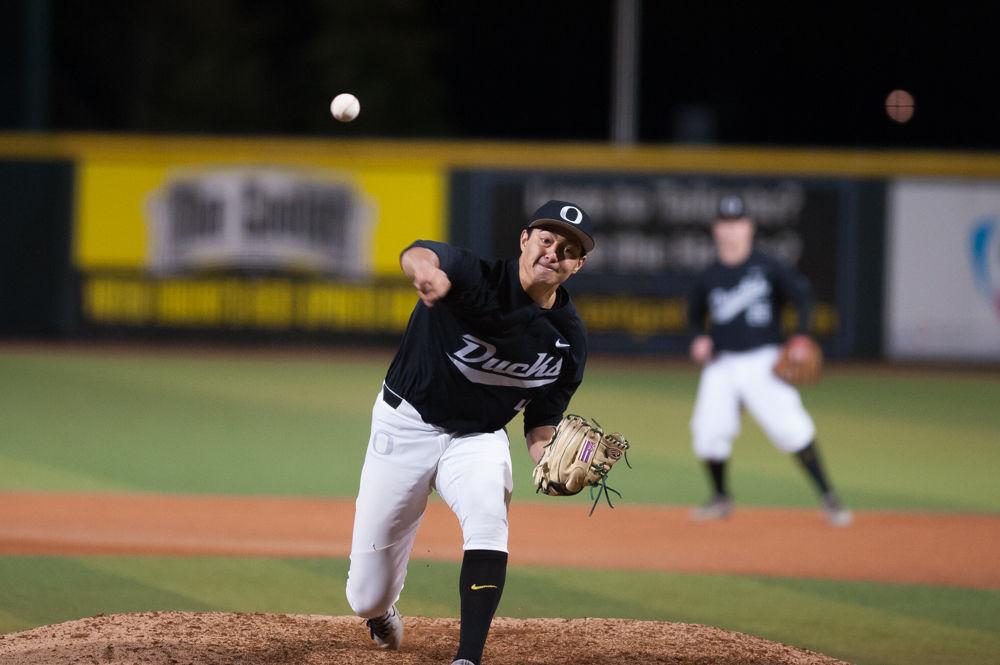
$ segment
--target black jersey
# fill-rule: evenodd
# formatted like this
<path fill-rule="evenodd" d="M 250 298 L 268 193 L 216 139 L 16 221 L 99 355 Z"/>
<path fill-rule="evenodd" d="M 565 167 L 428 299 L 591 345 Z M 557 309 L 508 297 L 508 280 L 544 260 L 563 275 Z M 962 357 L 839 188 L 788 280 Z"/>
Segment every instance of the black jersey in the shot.
<path fill-rule="evenodd" d="M 430 308 L 418 301 L 410 317 L 401 345 L 387 373 L 386 386 L 412 404 L 425 421 L 455 433 L 491 432 L 502 428 L 523 409 L 525 430 L 558 423 L 582 379 L 587 354 L 585 329 L 565 289 L 559 286 L 555 306 L 543 310 L 529 297 L 520 284 L 517 259 L 485 260 L 459 248 L 432 241 L 418 241 L 409 246 L 428 248 L 438 256 L 441 268 L 453 284 L 447 295 Z"/>
<path fill-rule="evenodd" d="M 798 317 L 798 332 L 808 333 L 813 302 L 811 289 L 807 280 L 792 268 L 754 248 L 746 261 L 737 266 L 726 266 L 717 260 L 699 275 L 688 299 L 688 320 L 693 334 L 703 334 L 707 329 L 712 338 L 715 351 L 743 351 L 782 341 L 780 314 L 786 302 L 792 302 L 796 306 Z"/>

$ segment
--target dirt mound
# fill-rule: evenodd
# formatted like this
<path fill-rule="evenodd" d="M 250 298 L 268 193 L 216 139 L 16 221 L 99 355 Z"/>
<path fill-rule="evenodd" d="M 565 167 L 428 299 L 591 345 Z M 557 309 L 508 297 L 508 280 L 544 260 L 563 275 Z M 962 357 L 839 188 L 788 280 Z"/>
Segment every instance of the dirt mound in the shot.
<path fill-rule="evenodd" d="M 399 665 L 450 664 L 458 638 L 457 620 L 407 617 L 403 649 L 398 652 L 382 652 L 373 647 L 359 618 L 310 615 L 167 612 L 146 613 L 103 615 L 0 636 L 0 662 L 13 665 L 57 665 L 65 663 L 99 663 L 161 665 L 245 665 L 393 663 Z M 486 665 L 712 664 L 833 665 L 843 661 L 739 633 L 699 625 L 614 619 L 495 619 L 483 660 Z"/>

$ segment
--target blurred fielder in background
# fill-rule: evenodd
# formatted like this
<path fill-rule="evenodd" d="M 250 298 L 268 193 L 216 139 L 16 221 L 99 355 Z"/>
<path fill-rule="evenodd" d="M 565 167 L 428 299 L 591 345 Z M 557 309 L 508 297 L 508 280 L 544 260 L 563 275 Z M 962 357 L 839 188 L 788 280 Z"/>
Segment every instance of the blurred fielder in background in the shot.
<path fill-rule="evenodd" d="M 416 532 L 431 491 L 435 489 L 459 519 L 465 543 L 460 578 L 460 639 L 454 665 L 478 665 L 504 585 L 507 564 L 508 508 L 512 490 L 512 469 L 506 425 L 522 410 L 525 438 L 532 461 L 538 463 L 583 376 L 587 352 L 586 332 L 562 284 L 582 267 L 594 245 L 590 220 L 580 207 L 561 201 L 550 201 L 534 212 L 520 236 L 520 256 L 512 260 L 487 260 L 439 242 L 416 241 L 401 254 L 401 267 L 420 295 L 374 407 L 371 432 L 357 499 L 346 596 L 354 612 L 366 619 L 371 637 L 380 648 L 399 649 L 404 624 L 396 607 Z"/>
<path fill-rule="evenodd" d="M 815 345 L 809 336 L 813 301 L 809 282 L 794 269 L 754 247 L 755 225 L 739 196 L 722 197 L 712 228 L 718 258 L 697 279 L 688 300 L 688 316 L 693 338 L 690 347 L 690 358 L 703 365 L 691 425 L 694 453 L 706 464 L 713 492 L 709 501 L 692 512 L 693 520 L 725 519 L 734 506 L 726 481 L 726 465 L 732 453 L 733 442 L 740 432 L 741 407 L 745 407 L 777 448 L 795 455 L 819 492 L 826 521 L 835 526 L 849 526 L 854 516 L 842 506 L 826 475 L 817 449 L 815 424 L 804 407 L 797 389 L 774 374 L 775 367 L 783 353 L 779 319 L 784 303 L 793 302 L 798 314 L 797 331 L 786 344 L 793 354 L 807 355 Z"/>

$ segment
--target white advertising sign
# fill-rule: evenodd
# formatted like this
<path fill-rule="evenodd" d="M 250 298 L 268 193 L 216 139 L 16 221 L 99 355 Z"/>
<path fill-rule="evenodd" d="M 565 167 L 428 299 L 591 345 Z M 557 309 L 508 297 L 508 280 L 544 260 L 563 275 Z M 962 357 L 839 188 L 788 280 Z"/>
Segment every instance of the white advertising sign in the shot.
<path fill-rule="evenodd" d="M 888 215 L 888 249 L 885 335 L 885 348 L 890 357 L 900 359 L 1000 360 L 1000 181 L 950 181 L 910 179 L 897 181 L 890 189 Z"/>

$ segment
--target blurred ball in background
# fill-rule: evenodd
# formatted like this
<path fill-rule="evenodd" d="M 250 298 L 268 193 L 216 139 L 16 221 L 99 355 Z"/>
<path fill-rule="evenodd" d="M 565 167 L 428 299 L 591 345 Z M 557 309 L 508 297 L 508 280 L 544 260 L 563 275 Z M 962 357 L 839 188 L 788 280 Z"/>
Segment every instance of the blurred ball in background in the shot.
<path fill-rule="evenodd" d="M 888 94 L 885 101 L 885 106 L 886 112 L 889 118 L 894 121 L 901 124 L 908 122 L 914 116 L 914 98 L 908 91 L 900 89 L 895 89 Z"/>

